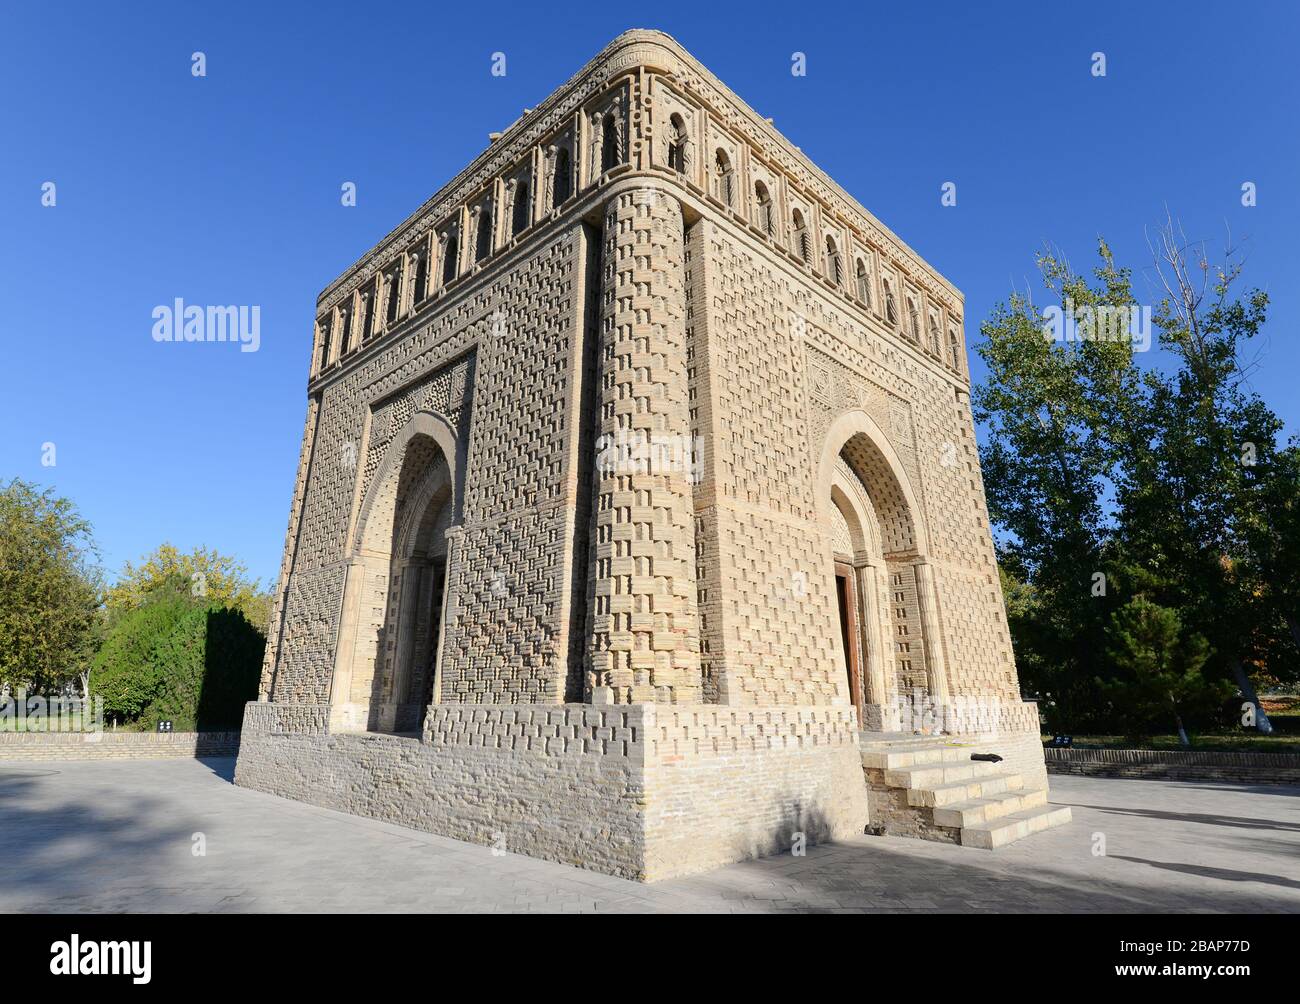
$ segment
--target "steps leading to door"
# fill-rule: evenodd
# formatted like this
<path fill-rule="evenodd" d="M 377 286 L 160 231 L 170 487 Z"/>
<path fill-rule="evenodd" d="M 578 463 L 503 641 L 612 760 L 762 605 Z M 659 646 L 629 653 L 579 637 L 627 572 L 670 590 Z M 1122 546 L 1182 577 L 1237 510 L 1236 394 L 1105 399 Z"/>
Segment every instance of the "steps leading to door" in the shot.
<path fill-rule="evenodd" d="M 1024 776 L 1000 763 L 970 760 L 972 752 L 997 752 L 985 746 L 959 745 L 933 738 L 900 737 L 882 740 L 863 739 L 861 758 L 869 789 L 871 820 L 874 832 L 948 842 L 985 849 L 995 849 L 1038 832 L 1070 822 L 1071 808 L 1049 804 L 1046 787 L 1027 786 Z"/>

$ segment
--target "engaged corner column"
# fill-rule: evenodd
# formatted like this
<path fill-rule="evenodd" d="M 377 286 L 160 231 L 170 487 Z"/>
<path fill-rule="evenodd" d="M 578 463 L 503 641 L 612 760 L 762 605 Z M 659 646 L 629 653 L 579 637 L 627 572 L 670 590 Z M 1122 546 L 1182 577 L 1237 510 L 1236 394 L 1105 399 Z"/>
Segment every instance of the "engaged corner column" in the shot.
<path fill-rule="evenodd" d="M 354 664 L 366 567 L 363 557 L 354 556 L 347 562 L 340 612 L 340 620 L 336 635 L 333 672 L 329 700 L 329 728 L 331 732 L 342 732 L 364 730 L 366 726 L 362 712 L 352 698 Z"/>
<path fill-rule="evenodd" d="M 605 207 L 602 258 L 601 318 L 594 535 L 586 699 L 594 703 L 697 703 L 701 698 L 699 627 L 697 609 L 687 366 L 685 346 L 685 272 L 682 210 L 676 199 L 653 188 L 618 193 Z"/>
<path fill-rule="evenodd" d="M 946 723 L 949 700 L 949 692 L 942 634 L 938 613 L 938 603 L 932 567 L 924 558 L 913 563 L 917 589 L 917 600 L 921 616 L 926 665 L 931 699 L 935 705 L 941 724 Z"/>
<path fill-rule="evenodd" d="M 888 618 L 881 609 L 880 594 L 881 582 L 887 571 L 868 560 L 858 570 L 858 588 L 863 613 L 860 632 L 863 636 L 867 670 L 864 674 L 863 719 L 859 726 L 868 731 L 889 731 L 891 723 L 897 732 L 897 712 L 889 706 L 890 697 L 886 669 L 885 646 L 889 637 Z"/>

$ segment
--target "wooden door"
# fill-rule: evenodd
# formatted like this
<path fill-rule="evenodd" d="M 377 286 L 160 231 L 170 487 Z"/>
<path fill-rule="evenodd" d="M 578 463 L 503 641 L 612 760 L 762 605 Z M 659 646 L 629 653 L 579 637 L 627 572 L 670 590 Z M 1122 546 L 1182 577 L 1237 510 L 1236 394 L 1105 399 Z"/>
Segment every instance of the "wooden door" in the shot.
<path fill-rule="evenodd" d="M 858 614 L 856 579 L 854 569 L 848 564 L 836 562 L 835 573 L 842 645 L 852 704 L 861 712 L 862 701 Z"/>

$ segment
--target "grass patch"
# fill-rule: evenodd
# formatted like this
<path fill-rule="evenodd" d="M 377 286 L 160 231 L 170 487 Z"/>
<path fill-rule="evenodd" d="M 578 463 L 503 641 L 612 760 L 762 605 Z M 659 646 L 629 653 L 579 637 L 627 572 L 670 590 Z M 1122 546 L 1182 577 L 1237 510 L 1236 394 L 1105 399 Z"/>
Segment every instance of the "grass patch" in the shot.
<path fill-rule="evenodd" d="M 1192 735 L 1190 747 L 1182 747 L 1176 734 L 1131 737 L 1107 735 L 1093 736 L 1073 736 L 1073 748 L 1096 748 L 1166 750 L 1177 751 L 1187 749 L 1200 752 L 1243 752 L 1300 753 L 1300 737 L 1287 734 L 1262 735 L 1240 731 L 1229 733 Z M 1043 735 L 1044 744 L 1051 744 L 1052 735 Z"/>
<path fill-rule="evenodd" d="M 1300 695 L 1277 695 L 1261 697 L 1260 702 L 1271 719 L 1284 719 L 1288 725 L 1300 718 Z"/>
<path fill-rule="evenodd" d="M 1181 746 L 1175 733 L 1134 736 L 1112 735 L 1080 735 L 1065 731 L 1061 734 L 1072 735 L 1074 748 L 1101 748 L 1118 749 L 1181 750 L 1212 752 L 1243 752 L 1300 753 L 1300 694 L 1260 696 L 1260 701 L 1274 728 L 1272 735 L 1262 735 L 1253 729 L 1237 728 L 1221 728 L 1215 731 L 1190 735 L 1191 747 Z M 1042 737 L 1045 745 L 1049 745 L 1053 737 L 1049 734 Z"/>

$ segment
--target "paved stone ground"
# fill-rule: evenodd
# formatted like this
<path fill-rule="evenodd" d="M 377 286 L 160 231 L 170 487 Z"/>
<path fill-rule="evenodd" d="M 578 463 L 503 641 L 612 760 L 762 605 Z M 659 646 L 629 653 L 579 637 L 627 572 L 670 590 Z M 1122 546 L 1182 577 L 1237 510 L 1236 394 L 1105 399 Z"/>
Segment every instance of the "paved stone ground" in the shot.
<path fill-rule="evenodd" d="M 241 789 L 230 783 L 234 760 L 171 760 L 0 764 L 0 854 L 6 881 L 0 884 L 0 911 L 257 911 L 623 912 L 628 911 L 1036 912 L 1043 911 L 1300 912 L 1300 788 L 1053 777 L 1052 801 L 1074 806 L 1074 823 L 993 852 L 894 838 L 863 838 L 729 867 L 703 875 L 648 886 L 480 847 Z M 206 835 L 206 857 L 191 853 L 196 831 Z M 1105 857 L 1091 852 L 1097 835 L 1105 835 Z"/>

